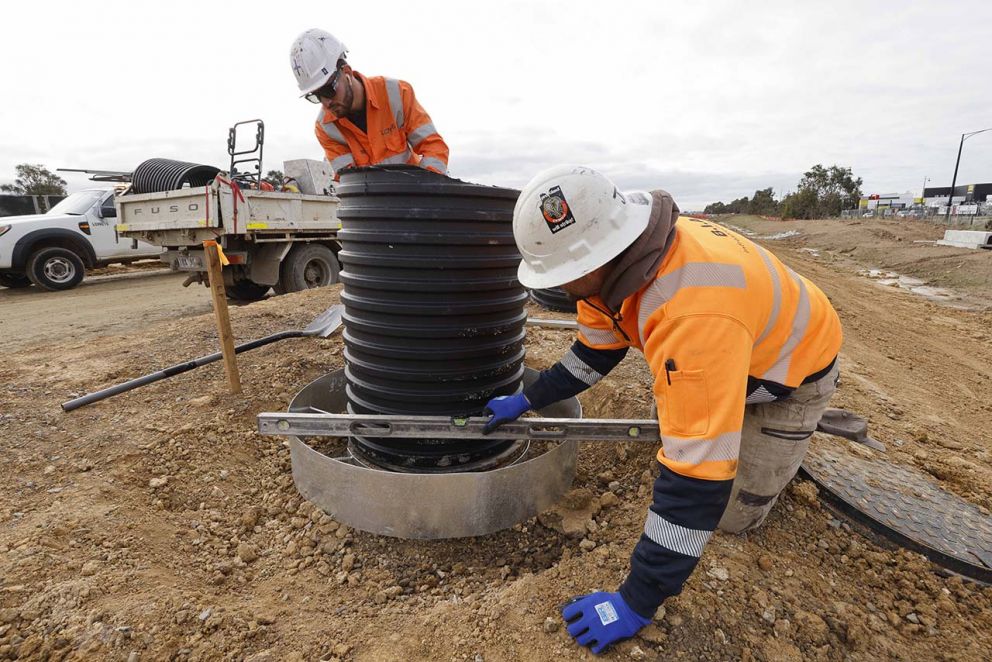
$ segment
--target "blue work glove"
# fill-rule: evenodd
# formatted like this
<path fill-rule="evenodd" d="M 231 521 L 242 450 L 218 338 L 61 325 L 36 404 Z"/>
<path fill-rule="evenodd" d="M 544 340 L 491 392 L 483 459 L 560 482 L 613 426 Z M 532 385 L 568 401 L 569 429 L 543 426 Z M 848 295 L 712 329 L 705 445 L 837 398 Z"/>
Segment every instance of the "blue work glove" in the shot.
<path fill-rule="evenodd" d="M 499 396 L 490 400 L 483 411 L 484 415 L 491 416 L 483 429 L 483 434 L 488 434 L 504 423 L 514 421 L 531 408 L 530 403 L 522 392 L 509 396 Z"/>
<path fill-rule="evenodd" d="M 631 637 L 644 627 L 651 623 L 650 619 L 645 618 L 631 609 L 619 593 L 598 592 L 576 598 L 562 609 L 562 615 L 567 625 L 567 630 L 580 646 L 589 646 L 594 654 L 598 654 L 617 641 Z"/>

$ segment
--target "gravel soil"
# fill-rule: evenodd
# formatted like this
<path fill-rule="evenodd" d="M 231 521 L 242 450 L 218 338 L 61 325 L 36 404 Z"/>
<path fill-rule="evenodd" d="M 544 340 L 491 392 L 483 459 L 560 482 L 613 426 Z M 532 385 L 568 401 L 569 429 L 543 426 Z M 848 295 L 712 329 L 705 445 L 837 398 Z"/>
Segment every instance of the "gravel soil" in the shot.
<path fill-rule="evenodd" d="M 70 333 L 53 333 L 32 310 L 51 310 L 53 298 L 18 299 L 19 333 L 0 361 L 0 659 L 63 660 L 517 660 L 592 659 L 561 628 L 558 608 L 571 597 L 597 589 L 613 590 L 622 581 L 649 502 L 655 449 L 641 445 L 584 444 L 572 494 L 549 513 L 487 537 L 442 541 L 406 541 L 349 530 L 299 497 L 292 482 L 288 450 L 280 440 L 255 433 L 257 412 L 282 410 L 305 383 L 343 365 L 341 338 L 287 340 L 238 357 L 245 394 L 229 396 L 222 367 L 216 364 L 65 414 L 58 405 L 65 400 L 217 349 L 213 315 L 171 278 L 176 297 L 133 291 L 134 303 L 91 323 L 101 305 L 96 284 L 59 295 L 60 320 L 90 319 Z M 992 317 L 992 252 L 933 246 L 943 231 L 917 222 L 875 220 L 787 222 L 740 216 L 720 221 L 743 229 L 826 290 L 845 323 L 841 389 L 834 403 L 869 417 L 871 434 L 889 447 L 886 460 L 925 472 L 946 489 L 986 510 L 992 509 Z M 671 660 L 988 660 L 992 644 L 992 589 L 948 575 L 922 557 L 862 535 L 824 506 L 812 482 L 793 482 L 762 529 L 747 536 L 715 535 L 681 596 L 668 600 L 652 625 L 603 656 L 607 659 Z M 339 298 L 337 286 L 267 299 L 230 310 L 239 341 L 305 325 Z M 612 374 L 580 397 L 587 417 L 636 418 L 650 415 L 651 383 L 642 358 L 633 352 Z M 570 331 L 529 327 L 527 365 L 539 369 L 551 365 L 572 343 Z M 917 278 L 951 293 L 935 298 L 871 277 L 873 269 Z M 818 435 L 814 443 L 844 447 L 848 442 Z M 0 301 L 0 320 L 11 321 L 9 301 Z M 530 305 L 533 316 L 568 317 Z"/>

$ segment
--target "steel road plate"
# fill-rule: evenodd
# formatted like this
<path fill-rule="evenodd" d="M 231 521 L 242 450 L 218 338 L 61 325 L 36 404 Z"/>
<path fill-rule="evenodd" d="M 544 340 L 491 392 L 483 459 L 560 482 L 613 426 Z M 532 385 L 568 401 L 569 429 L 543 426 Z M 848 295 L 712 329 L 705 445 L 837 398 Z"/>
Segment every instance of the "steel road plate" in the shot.
<path fill-rule="evenodd" d="M 953 571 L 983 582 L 992 583 L 992 517 L 982 514 L 978 507 L 943 489 L 929 475 L 910 467 L 899 466 L 881 459 L 866 459 L 845 451 L 843 447 L 820 442 L 812 445 L 802 465 L 803 472 L 823 489 L 825 498 L 845 514 L 900 545 L 921 553 L 934 562 Z"/>

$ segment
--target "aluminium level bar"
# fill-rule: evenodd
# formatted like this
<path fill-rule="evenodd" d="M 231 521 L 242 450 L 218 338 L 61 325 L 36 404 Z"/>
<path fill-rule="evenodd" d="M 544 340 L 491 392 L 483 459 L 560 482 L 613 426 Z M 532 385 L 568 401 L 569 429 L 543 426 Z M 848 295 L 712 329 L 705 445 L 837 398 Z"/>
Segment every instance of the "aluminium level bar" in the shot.
<path fill-rule="evenodd" d="M 526 325 L 550 328 L 569 329 L 577 330 L 578 326 L 577 321 L 573 320 L 557 319 L 547 319 L 528 317 L 526 321 Z"/>
<path fill-rule="evenodd" d="M 354 435 L 368 437 L 429 438 L 464 439 L 482 438 L 482 431 L 488 419 L 483 417 L 455 418 L 440 416 L 361 415 L 353 414 L 305 413 L 260 413 L 258 417 L 258 431 L 264 435 L 345 437 Z M 541 418 L 526 418 L 506 423 L 485 436 L 490 439 L 513 439 L 583 441 L 636 441 L 654 443 L 661 443 L 657 420 Z"/>

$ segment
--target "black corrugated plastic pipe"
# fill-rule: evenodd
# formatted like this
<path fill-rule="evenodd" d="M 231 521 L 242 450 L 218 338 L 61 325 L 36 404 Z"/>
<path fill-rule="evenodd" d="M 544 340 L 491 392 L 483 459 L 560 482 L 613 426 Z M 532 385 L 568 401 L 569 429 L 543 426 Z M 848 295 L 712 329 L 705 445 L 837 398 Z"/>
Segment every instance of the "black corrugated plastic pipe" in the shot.
<path fill-rule="evenodd" d="M 211 166 L 160 158 L 153 158 L 143 162 L 136 167 L 131 176 L 132 182 L 130 192 L 136 194 L 158 192 L 181 189 L 185 183 L 192 187 L 206 186 L 218 174 L 219 168 Z"/>
<path fill-rule="evenodd" d="M 520 257 L 512 237 L 512 211 L 520 191 L 463 182 L 413 166 L 380 166 L 345 170 L 338 185 L 342 274 L 348 407 L 353 413 L 478 416 L 490 397 L 517 392 L 522 377 L 527 293 L 515 278 Z M 503 441 L 382 439 L 352 438 L 352 450 L 364 460 L 390 469 L 427 472 L 482 469 L 492 466 L 493 459 L 505 455 L 513 444 Z"/>
<path fill-rule="evenodd" d="M 535 302 L 545 308 L 555 311 L 577 313 L 577 303 L 563 290 L 559 288 L 547 288 L 545 289 L 537 289 L 531 290 L 531 296 Z"/>

